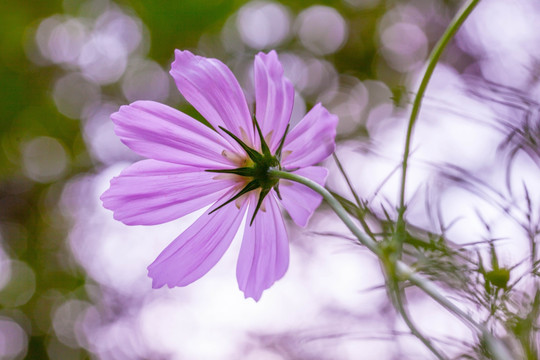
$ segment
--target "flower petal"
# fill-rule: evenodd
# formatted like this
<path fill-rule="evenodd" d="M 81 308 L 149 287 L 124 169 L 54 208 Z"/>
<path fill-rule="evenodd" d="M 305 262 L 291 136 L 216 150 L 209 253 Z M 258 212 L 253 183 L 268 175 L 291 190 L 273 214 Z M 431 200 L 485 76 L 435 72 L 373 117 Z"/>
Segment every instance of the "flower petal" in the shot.
<path fill-rule="evenodd" d="M 272 153 L 276 150 L 284 133 L 291 116 L 294 100 L 294 89 L 292 83 L 284 77 L 282 66 L 275 51 L 271 51 L 269 54 L 259 53 L 255 58 L 254 67 L 254 71 L 256 102 L 256 117 Z M 271 136 L 267 135 L 271 132 Z"/>
<path fill-rule="evenodd" d="M 166 105 L 151 101 L 137 101 L 128 106 L 122 106 L 119 111 L 110 116 L 115 125 L 115 132 L 127 146 L 140 155 L 157 160 L 179 164 L 195 166 L 202 168 L 217 168 L 230 167 L 234 164 L 224 154 L 231 152 L 231 148 L 218 133 L 187 115 Z"/>
<path fill-rule="evenodd" d="M 148 268 L 148 276 L 153 279 L 152 288 L 159 288 L 165 285 L 170 287 L 179 286 L 185 286 L 197 280 L 207 273 L 221 258 L 230 245 L 243 219 L 247 206 L 246 200 L 239 209 L 233 201 L 210 215 L 209 212 L 216 207 L 217 203 L 207 212 L 198 219 L 166 248 Z M 230 192 L 222 198 L 231 197 Z"/>
<path fill-rule="evenodd" d="M 335 138 L 338 119 L 336 115 L 330 114 L 320 103 L 313 107 L 288 135 L 285 141 L 283 152 L 283 166 L 289 168 L 293 168 L 310 166 L 318 163 L 328 157 L 335 150 Z"/>
<path fill-rule="evenodd" d="M 299 183 L 287 180 L 280 180 L 280 184 L 279 188 L 282 198 L 281 203 L 287 211 L 295 223 L 300 226 L 304 227 L 315 210 L 320 204 L 322 200 L 322 196 L 309 188 Z M 326 168 L 315 166 L 299 169 L 293 173 L 310 179 L 324 186 L 328 172 Z"/>
<path fill-rule="evenodd" d="M 229 188 L 235 185 L 234 180 L 229 180 L 225 177 L 218 180 L 214 180 L 217 174 L 206 172 L 198 168 L 162 162 L 154 160 L 143 160 L 132 165 L 123 171 L 119 176 L 112 179 L 110 187 L 101 197 L 104 207 L 114 212 L 114 218 L 128 225 L 151 225 L 163 223 L 176 219 L 202 208 L 216 201 Z"/>
<path fill-rule="evenodd" d="M 262 292 L 283 276 L 288 268 L 289 260 L 289 250 L 288 237 L 280 210 L 272 190 L 264 200 L 263 205 L 265 209 L 258 212 L 252 225 L 248 224 L 254 211 L 257 200 L 254 195 L 250 200 L 250 206 L 237 265 L 237 278 L 239 287 L 244 293 L 246 298 L 250 297 L 257 301 L 261 298 Z"/>
<path fill-rule="evenodd" d="M 170 74 L 174 79 L 179 90 L 186 99 L 217 131 L 221 132 L 219 126 L 224 127 L 250 145 L 254 144 L 254 130 L 251 117 L 244 94 L 237 80 L 228 67 L 219 60 L 197 56 L 188 51 L 175 50 L 175 60 L 172 64 Z M 223 135 L 228 139 L 228 135 Z"/>

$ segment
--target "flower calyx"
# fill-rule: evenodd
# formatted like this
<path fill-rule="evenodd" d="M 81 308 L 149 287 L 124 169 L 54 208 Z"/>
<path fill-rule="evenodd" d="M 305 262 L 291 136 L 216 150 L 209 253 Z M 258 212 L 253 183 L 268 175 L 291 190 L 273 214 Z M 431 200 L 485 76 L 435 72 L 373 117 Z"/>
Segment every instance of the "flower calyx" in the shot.
<path fill-rule="evenodd" d="M 274 154 L 272 154 L 268 145 L 265 140 L 259 125 L 254 116 L 253 121 L 259 135 L 261 150 L 260 152 L 250 147 L 230 131 L 222 127 L 219 128 L 223 131 L 238 143 L 246 153 L 249 158 L 247 162 L 250 166 L 245 166 L 233 169 L 210 169 L 205 171 L 212 172 L 238 175 L 248 179 L 247 183 L 238 193 L 216 208 L 212 210 L 209 214 L 214 212 L 245 194 L 254 190 L 260 189 L 258 201 L 249 226 L 251 226 L 261 206 L 264 199 L 273 188 L 280 199 L 281 199 L 279 188 L 279 179 L 269 175 L 269 170 L 282 170 L 281 163 L 281 154 L 285 139 L 289 129 L 289 124 L 287 127 Z"/>

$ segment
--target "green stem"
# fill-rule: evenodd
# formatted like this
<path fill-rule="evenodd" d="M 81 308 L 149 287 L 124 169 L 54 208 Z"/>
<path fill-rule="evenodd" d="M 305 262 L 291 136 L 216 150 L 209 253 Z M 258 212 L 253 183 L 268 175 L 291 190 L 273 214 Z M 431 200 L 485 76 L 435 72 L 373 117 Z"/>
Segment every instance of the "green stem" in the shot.
<path fill-rule="evenodd" d="M 400 279 L 409 281 L 420 289 L 445 308 L 473 326 L 486 341 L 492 352 L 496 360 L 508 360 L 512 359 L 505 347 L 500 340 L 496 338 L 481 324 L 476 321 L 468 314 L 450 301 L 433 282 L 417 273 L 406 264 L 399 260 L 395 261 L 395 273 Z M 308 187 L 321 195 L 338 216 L 356 237 L 358 241 L 378 256 L 381 261 L 385 262 L 385 255 L 377 243 L 361 231 L 351 219 L 346 211 L 336 198 L 324 187 L 313 181 L 304 177 L 288 172 L 276 170 L 269 170 L 268 175 L 274 178 L 295 181 Z"/>
<path fill-rule="evenodd" d="M 365 212 L 364 207 L 353 186 L 348 176 L 339 159 L 334 152 L 333 156 L 337 166 L 342 175 L 346 181 L 350 191 L 355 199 L 357 207 L 360 211 Z M 366 233 L 371 239 L 375 240 L 375 236 L 371 230 L 368 224 L 365 220 L 363 215 L 357 217 L 362 227 Z"/>
<path fill-rule="evenodd" d="M 269 170 L 268 175 L 275 178 L 291 180 L 305 185 L 320 194 L 332 208 L 338 216 L 354 235 L 356 236 L 360 243 L 379 256 L 382 256 L 382 252 L 375 241 L 370 238 L 357 227 L 348 215 L 346 211 L 336 198 L 325 188 L 317 183 L 311 180 L 295 174 L 283 171 L 275 170 Z"/>
<path fill-rule="evenodd" d="M 486 342 L 491 353 L 496 360 L 508 360 L 513 359 L 508 350 L 501 340 L 493 336 L 489 330 L 483 325 L 476 322 L 473 318 L 450 301 L 443 295 L 438 287 L 431 281 L 414 272 L 409 266 L 400 261 L 396 261 L 396 273 L 400 275 L 405 279 L 415 285 L 437 302 L 451 312 L 455 314 L 462 319 L 467 321 L 476 328 L 480 335 Z"/>
<path fill-rule="evenodd" d="M 341 204 L 331 194 L 326 188 L 311 180 L 293 173 L 275 170 L 270 170 L 268 174 L 272 177 L 294 181 L 302 184 L 310 188 L 321 195 L 343 222 L 356 237 L 360 243 L 364 245 L 382 260 L 385 261 L 385 255 L 377 243 L 370 238 L 357 227 Z M 395 267 L 395 272 L 401 279 L 410 281 L 417 286 L 424 290 L 424 292 L 430 296 L 446 308 L 472 324 L 478 328 L 483 328 L 475 320 L 452 303 L 438 291 L 435 285 L 430 281 L 417 274 L 407 265 L 401 261 L 397 261 Z"/>
<path fill-rule="evenodd" d="M 404 304 L 403 298 L 405 297 L 404 291 L 400 289 L 398 281 L 394 279 L 389 279 L 390 287 L 390 291 L 394 298 L 394 302 L 396 307 L 402 318 L 406 324 L 409 328 L 412 334 L 418 339 L 440 360 L 446 360 L 446 357 L 433 345 L 431 341 L 422 334 L 410 317 Z"/>
<path fill-rule="evenodd" d="M 403 155 L 401 184 L 400 185 L 398 218 L 396 224 L 396 238 L 399 242 L 398 247 L 400 251 L 404 236 L 405 226 L 404 215 L 406 210 L 405 201 L 405 193 L 408 162 L 413 131 L 421 106 L 425 91 L 440 57 L 447 45 L 473 10 L 480 0 L 469 0 L 455 16 L 444 33 L 435 46 L 429 57 L 428 64 L 417 92 L 413 104 L 408 124 L 405 142 L 405 146 Z"/>

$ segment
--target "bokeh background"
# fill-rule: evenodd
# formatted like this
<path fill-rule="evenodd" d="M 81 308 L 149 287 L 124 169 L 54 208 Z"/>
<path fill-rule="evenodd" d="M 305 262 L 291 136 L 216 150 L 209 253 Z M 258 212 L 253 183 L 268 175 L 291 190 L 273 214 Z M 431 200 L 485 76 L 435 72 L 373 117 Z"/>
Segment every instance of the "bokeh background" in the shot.
<path fill-rule="evenodd" d="M 446 0 L 340 0 L 330 1 L 126 0 L 0 1 L 0 359 L 382 359 L 431 358 L 408 331 L 389 303 L 377 259 L 353 242 L 335 216 L 322 206 L 304 230 L 290 224 L 291 262 L 287 276 L 264 294 L 259 303 L 244 299 L 237 287 L 234 272 L 239 241 L 207 276 L 186 288 L 152 290 L 145 268 L 161 250 L 197 217 L 198 213 L 159 227 L 129 227 L 112 220 L 112 213 L 102 208 L 99 197 L 112 177 L 138 158 L 115 137 L 109 116 L 122 105 L 141 99 L 160 101 L 200 117 L 178 93 L 168 73 L 175 48 L 220 59 L 231 67 L 252 101 L 252 60 L 257 51 L 277 50 L 286 72 L 296 89 L 293 123 L 319 101 L 340 118 L 338 152 L 359 194 L 379 213 L 394 217 L 407 110 L 428 55 L 462 2 Z M 534 129 L 540 86 L 540 3 L 534 0 L 483 0 L 445 53 L 428 91 L 413 144 L 413 166 L 408 184 L 409 220 L 420 228 L 444 232 L 457 243 L 473 243 L 492 238 L 513 239 L 497 245 L 503 262 L 517 265 L 530 251 L 522 226 L 502 210 L 504 199 L 512 198 L 513 204 L 526 207 L 525 190 L 535 209 L 539 195 L 536 139 L 518 132 L 527 123 Z M 420 294 L 411 291 L 410 311 L 422 329 L 455 357 L 464 352 L 473 339 L 470 330 Z M 331 159 L 329 186 L 346 197 L 351 196 Z M 470 190 L 489 183 L 490 194 Z"/>

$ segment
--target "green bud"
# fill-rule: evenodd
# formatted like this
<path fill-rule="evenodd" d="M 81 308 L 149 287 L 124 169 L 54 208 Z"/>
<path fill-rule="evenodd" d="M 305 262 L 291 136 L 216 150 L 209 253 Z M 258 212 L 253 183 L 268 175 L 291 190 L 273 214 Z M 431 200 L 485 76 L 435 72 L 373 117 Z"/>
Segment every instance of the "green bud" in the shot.
<path fill-rule="evenodd" d="M 510 276 L 510 270 L 505 268 L 501 268 L 486 272 L 485 277 L 486 281 L 493 285 L 494 287 L 502 289 L 506 289 L 507 287 Z"/>

